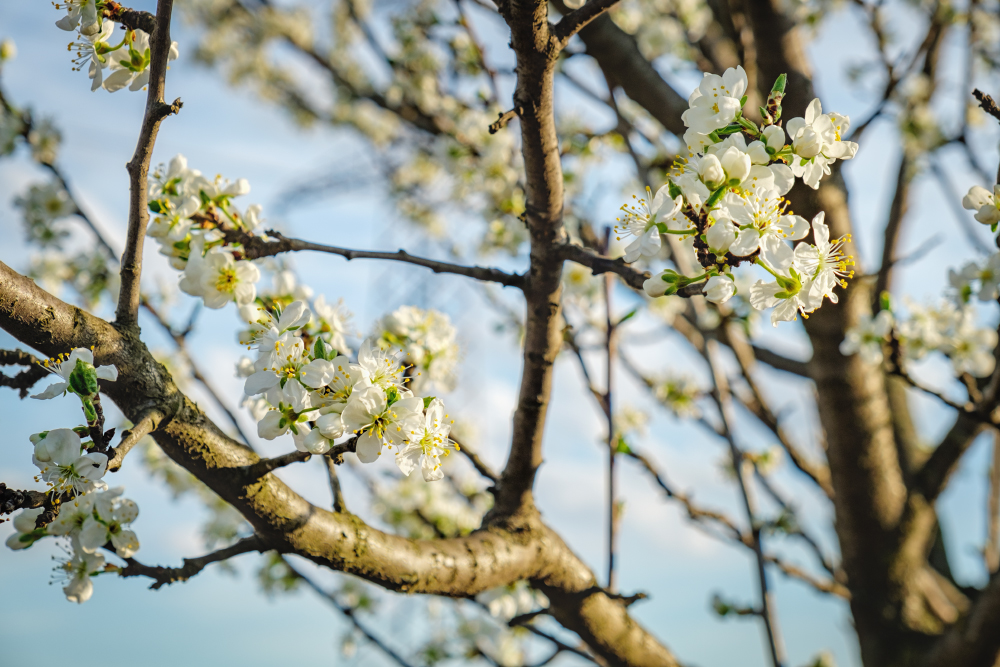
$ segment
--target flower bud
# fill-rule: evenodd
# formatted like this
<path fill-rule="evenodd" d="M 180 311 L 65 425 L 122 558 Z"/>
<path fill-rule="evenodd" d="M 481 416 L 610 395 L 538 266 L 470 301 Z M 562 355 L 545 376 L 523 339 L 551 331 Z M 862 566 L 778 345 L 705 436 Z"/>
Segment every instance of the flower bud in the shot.
<path fill-rule="evenodd" d="M 796 139 L 793 144 L 794 153 L 802 158 L 810 159 L 816 156 L 822 151 L 822 136 L 811 127 L 806 127 Z"/>
<path fill-rule="evenodd" d="M 744 153 L 734 146 L 730 146 L 720 156 L 720 162 L 730 182 L 742 183 L 746 179 L 750 172 L 751 166 L 751 160 L 750 156 Z"/>
<path fill-rule="evenodd" d="M 10 60 L 16 57 L 17 53 L 17 49 L 15 43 L 9 39 L 4 39 L 0 44 L 0 62 Z"/>
<path fill-rule="evenodd" d="M 781 150 L 784 146 L 785 142 L 785 134 L 783 128 L 776 125 L 770 125 L 763 130 L 761 137 L 765 143 L 767 148 L 771 149 L 776 152 Z"/>
<path fill-rule="evenodd" d="M 97 393 L 98 389 L 96 370 L 94 366 L 78 358 L 76 365 L 69 378 L 69 383 L 72 390 L 80 396 L 91 396 Z"/>
<path fill-rule="evenodd" d="M 736 287 L 734 281 L 727 276 L 711 276 L 703 289 L 703 293 L 709 301 L 719 304 L 726 302 L 736 293 Z"/>
<path fill-rule="evenodd" d="M 726 174 L 724 169 L 718 158 L 713 155 L 706 155 L 700 161 L 698 165 L 698 173 L 700 178 L 710 189 L 714 190 L 724 183 L 726 179 Z"/>
<path fill-rule="evenodd" d="M 653 298 L 661 297 L 669 291 L 677 281 L 680 276 L 675 272 L 669 269 L 663 271 L 644 281 L 643 288 L 647 295 Z"/>

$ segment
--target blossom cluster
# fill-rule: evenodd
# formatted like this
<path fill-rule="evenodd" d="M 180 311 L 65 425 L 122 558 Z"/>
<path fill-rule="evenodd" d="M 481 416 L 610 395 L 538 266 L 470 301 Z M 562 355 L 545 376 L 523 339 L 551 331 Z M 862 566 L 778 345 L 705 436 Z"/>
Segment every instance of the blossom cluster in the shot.
<path fill-rule="evenodd" d="M 753 263 L 771 274 L 769 281 L 759 280 L 750 288 L 750 304 L 759 310 L 773 307 L 772 324 L 793 320 L 820 307 L 825 299 L 839 300 L 833 289 L 853 275 L 853 259 L 842 252 L 850 237 L 832 240 L 822 211 L 810 222 L 790 211 L 785 196 L 798 179 L 816 189 L 834 161 L 854 158 L 858 145 L 842 139 L 849 127 L 848 117 L 835 113 L 823 113 L 819 99 L 811 101 L 803 118 L 792 118 L 783 128 L 779 121 L 786 77 L 779 77 L 761 114 L 765 121 L 759 126 L 743 116 L 747 78 L 742 68 L 728 69 L 722 76 L 707 74 L 689 99 L 689 107 L 682 116 L 688 130 L 684 136 L 690 156 L 675 163 L 667 182 L 654 194 L 621 208 L 625 214 L 616 227 L 618 239 L 633 238 L 624 250 L 626 263 L 659 255 L 662 234 L 672 234 L 693 241 L 694 256 L 705 272 L 689 278 L 667 268 L 646 281 L 644 289 L 652 298 L 675 293 L 681 288 L 705 280 L 703 292 L 710 301 L 723 304 L 737 292 L 731 269 L 743 263 Z M 813 243 L 802 241 L 812 231 Z M 799 241 L 793 248 L 787 241 Z"/>
<path fill-rule="evenodd" d="M 406 361 L 417 369 L 408 386 L 412 391 L 421 392 L 426 390 L 447 392 L 455 388 L 455 371 L 458 360 L 459 350 L 456 340 L 456 331 L 447 315 L 435 310 L 425 310 L 412 306 L 403 306 L 383 317 L 377 324 L 379 345 L 386 349 L 398 348 L 406 357 Z"/>
<path fill-rule="evenodd" d="M 420 466 L 425 481 L 434 481 L 443 478 L 440 458 L 458 449 L 449 436 L 451 426 L 440 398 L 416 396 L 407 388 L 414 366 L 399 362 L 397 350 L 384 349 L 371 339 L 364 340 L 355 361 L 331 346 L 321 337 L 308 334 L 312 313 L 304 301 L 294 301 L 284 309 L 257 307 L 257 319 L 251 323 L 251 347 L 257 348 L 257 358 L 246 370 L 245 392 L 247 396 L 263 396 L 267 410 L 258 423 L 258 436 L 271 440 L 291 432 L 297 450 L 324 455 L 342 438 L 354 438 L 357 457 L 366 464 L 377 460 L 384 448 L 395 449 L 395 459 L 400 470 L 407 476 Z"/>
<path fill-rule="evenodd" d="M 98 551 L 109 543 L 119 557 L 129 558 L 139 550 L 139 542 L 135 533 L 127 527 L 138 517 L 138 506 L 131 500 L 122 497 L 123 487 L 109 489 L 103 478 L 107 471 L 108 457 L 93 440 L 82 440 L 104 425 L 98 409 L 98 380 L 115 381 L 119 374 L 114 366 L 95 366 L 92 350 L 77 348 L 70 353 L 45 361 L 42 365 L 59 379 L 33 398 L 44 400 L 73 393 L 81 402 L 88 425 L 71 428 L 59 428 L 34 434 L 29 439 L 34 446 L 32 461 L 40 471 L 35 480 L 48 484 L 54 518 L 46 516 L 46 507 L 23 509 L 13 521 L 15 531 L 5 543 L 13 550 L 26 549 L 45 536 L 66 538 L 70 546 L 69 557 L 60 562 L 57 571 L 65 583 L 63 590 L 68 600 L 80 603 L 87 601 L 93 593 L 92 576 L 106 570 L 104 557 Z"/>
<path fill-rule="evenodd" d="M 982 259 L 968 262 L 957 270 L 949 268 L 946 298 L 937 306 L 908 304 L 908 313 L 900 313 L 889 308 L 889 304 L 874 316 L 865 313 L 847 332 L 839 350 L 845 355 L 858 354 L 865 363 L 880 364 L 884 360 L 886 345 L 898 345 L 900 364 L 918 360 L 933 352 L 940 352 L 949 358 L 957 375 L 967 373 L 975 377 L 989 377 L 997 366 L 994 351 L 999 340 L 996 328 L 979 326 L 975 304 L 996 302 L 1000 295 L 1000 251 Z M 974 212 L 974 219 L 996 231 L 1000 222 L 1000 184 L 996 184 L 992 193 L 981 186 L 973 186 L 962 200 L 963 207 Z"/>
<path fill-rule="evenodd" d="M 122 26 L 124 33 L 119 42 L 114 33 L 115 22 L 104 15 L 107 3 L 102 0 L 65 0 L 55 5 L 57 9 L 66 11 L 66 15 L 56 22 L 57 27 L 68 32 L 77 32 L 77 39 L 69 44 L 68 50 L 75 53 L 73 60 L 75 71 L 87 68 L 93 92 L 102 87 L 109 92 L 115 92 L 127 86 L 133 91 L 141 90 L 149 81 L 151 52 L 148 34 L 140 29 L 133 30 Z M 172 42 L 167 59 L 172 61 L 178 57 L 177 42 Z"/>
<path fill-rule="evenodd" d="M 223 230 L 253 231 L 260 225 L 262 208 L 258 205 L 250 205 L 242 215 L 231 200 L 250 191 L 246 178 L 231 182 L 218 177 L 211 181 L 198 170 L 190 169 L 184 156 L 177 154 L 166 168 L 161 166 L 150 176 L 148 188 L 149 209 L 155 216 L 150 222 L 147 233 L 160 244 L 160 253 L 169 257 L 172 266 L 183 272 L 179 289 L 190 295 L 200 297 L 208 308 L 218 309 L 233 301 L 240 306 L 250 305 L 256 298 L 256 284 L 261 278 L 260 270 L 254 262 L 242 258 L 240 245 L 226 242 Z"/>

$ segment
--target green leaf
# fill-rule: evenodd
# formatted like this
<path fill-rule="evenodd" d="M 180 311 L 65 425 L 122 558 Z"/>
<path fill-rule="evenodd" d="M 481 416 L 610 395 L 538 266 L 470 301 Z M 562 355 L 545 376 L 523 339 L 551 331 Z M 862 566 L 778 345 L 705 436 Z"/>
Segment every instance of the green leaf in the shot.
<path fill-rule="evenodd" d="M 777 77 L 777 79 L 772 87 L 771 94 L 772 96 L 776 94 L 783 94 L 785 90 L 787 80 L 787 76 L 784 72 Z"/>
<path fill-rule="evenodd" d="M 154 213 L 159 214 L 165 212 L 159 200 L 154 200 L 149 202 L 149 210 Z"/>
<path fill-rule="evenodd" d="M 326 350 L 326 346 L 324 342 L 321 338 L 317 338 L 314 346 L 313 353 L 315 358 L 320 359 L 328 359 Z"/>
<path fill-rule="evenodd" d="M 423 397 L 423 404 L 425 409 L 427 409 L 431 403 L 437 397 L 429 396 L 427 397 Z"/>
<path fill-rule="evenodd" d="M 619 436 L 616 446 L 616 453 L 623 454 L 629 454 L 633 452 L 626 441 L 623 436 Z"/>
<path fill-rule="evenodd" d="M 673 181 L 668 181 L 668 191 L 671 199 L 676 199 L 676 197 L 681 196 L 682 193 L 679 187 L 675 185 Z"/>
<path fill-rule="evenodd" d="M 740 102 L 740 106 L 742 107 L 746 104 L 748 97 L 749 96 L 745 95 L 741 98 Z"/>
<path fill-rule="evenodd" d="M 622 317 L 618 322 L 616 326 L 622 324 L 636 315 L 638 311 L 638 308 L 634 308 Z"/>

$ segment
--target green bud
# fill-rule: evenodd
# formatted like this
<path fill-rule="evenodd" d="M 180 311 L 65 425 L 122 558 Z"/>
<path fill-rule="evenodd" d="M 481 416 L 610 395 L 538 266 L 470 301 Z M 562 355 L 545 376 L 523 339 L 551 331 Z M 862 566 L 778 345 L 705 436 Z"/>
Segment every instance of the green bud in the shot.
<path fill-rule="evenodd" d="M 714 206 L 725 193 L 729 186 L 727 183 L 712 193 L 705 205 L 706 208 L 709 209 L 713 208 Z"/>
<path fill-rule="evenodd" d="M 679 282 L 683 277 L 679 274 L 671 270 L 665 270 L 661 278 L 665 282 L 671 284 Z"/>
<path fill-rule="evenodd" d="M 771 96 L 779 95 L 783 95 L 785 88 L 787 80 L 787 76 L 785 73 L 781 73 L 777 78 L 773 86 L 772 85 Z"/>
<path fill-rule="evenodd" d="M 886 290 L 881 293 L 880 297 L 881 309 L 887 311 L 892 312 L 892 305 L 891 294 Z"/>
<path fill-rule="evenodd" d="M 399 393 L 397 387 L 390 387 L 386 392 L 387 403 L 387 407 L 392 405 L 400 399 Z"/>
<path fill-rule="evenodd" d="M 96 370 L 93 365 L 78 359 L 76 365 L 69 378 L 69 384 L 71 389 L 80 396 L 87 397 L 91 396 L 97 393 L 98 389 Z"/>
<path fill-rule="evenodd" d="M 92 423 L 96 421 L 97 417 L 96 410 L 90 398 L 83 398 L 82 400 L 85 417 L 88 423 Z"/>
<path fill-rule="evenodd" d="M 75 433 L 80 436 L 88 436 L 90 431 L 88 427 L 79 426 L 71 428 Z"/>

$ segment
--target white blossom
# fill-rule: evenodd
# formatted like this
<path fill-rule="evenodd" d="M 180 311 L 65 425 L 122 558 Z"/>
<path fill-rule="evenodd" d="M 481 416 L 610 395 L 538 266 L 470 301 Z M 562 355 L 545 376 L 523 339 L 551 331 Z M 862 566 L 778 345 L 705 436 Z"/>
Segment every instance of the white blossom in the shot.
<path fill-rule="evenodd" d="M 101 481 L 106 471 L 108 459 L 106 455 L 98 452 L 84 452 L 80 438 L 72 429 L 59 428 L 49 431 L 36 443 L 32 460 L 41 472 L 41 479 L 59 490 L 72 490 L 78 493 L 85 493 L 98 489 L 104 489 L 107 485 Z"/>
<path fill-rule="evenodd" d="M 986 225 L 997 225 L 1000 221 L 1000 183 L 994 186 L 992 193 L 982 186 L 973 186 L 961 201 L 964 209 L 975 211 L 974 218 L 979 222 Z"/>
<path fill-rule="evenodd" d="M 746 74 L 742 67 L 727 69 L 722 76 L 706 73 L 698 87 L 689 98 L 689 108 L 681 116 L 686 126 L 703 135 L 707 135 L 716 130 L 724 128 L 735 119 L 737 114 L 742 109 L 741 99 L 746 92 L 748 83 Z"/>
<path fill-rule="evenodd" d="M 717 275 L 709 278 L 703 290 L 706 297 L 709 301 L 719 304 L 724 303 L 730 299 L 736 292 L 735 282 L 727 275 Z"/>
<path fill-rule="evenodd" d="M 419 466 L 425 481 L 429 482 L 443 479 L 440 457 L 447 456 L 453 451 L 458 451 L 458 446 L 448 438 L 452 424 L 444 413 L 444 403 L 436 397 L 427 405 L 423 423 L 407 433 L 407 440 L 396 452 L 396 464 L 407 477 Z"/>
<path fill-rule="evenodd" d="M 27 509 L 22 510 L 12 521 L 15 531 L 6 541 L 6 545 L 13 550 L 19 550 L 27 548 L 31 546 L 35 540 L 30 535 L 35 531 L 36 519 L 44 512 L 44 508 L 40 507 L 39 508 Z"/>
<path fill-rule="evenodd" d="M 840 352 L 846 356 L 858 354 L 865 363 L 873 365 L 882 363 L 883 357 L 883 343 L 886 342 L 892 329 L 893 321 L 892 312 L 883 309 L 874 318 L 869 314 L 863 314 L 855 325 L 848 329 L 840 346 Z"/>
<path fill-rule="evenodd" d="M 423 402 L 421 398 L 413 397 L 408 391 L 390 387 L 387 392 L 382 386 L 376 384 L 355 390 L 342 414 L 345 428 L 358 437 L 356 451 L 358 458 L 365 463 L 372 463 L 381 453 L 382 446 L 398 446 L 406 440 L 409 434 L 423 427 Z"/>
<path fill-rule="evenodd" d="M 46 360 L 43 364 L 46 369 L 61 378 L 63 382 L 56 382 L 38 394 L 32 395 L 32 398 L 41 399 L 50 399 L 65 394 L 69 387 L 69 377 L 75 369 L 78 363 L 82 363 L 93 368 L 93 354 L 90 350 L 83 348 L 76 348 L 68 355 L 61 355 L 52 359 Z M 117 381 L 118 373 L 116 367 L 112 365 L 104 365 L 95 368 L 96 378 L 108 381 Z"/>
<path fill-rule="evenodd" d="M 76 552 L 69 561 L 64 563 L 61 567 L 64 577 L 67 582 L 62 589 L 68 601 L 82 604 L 91 598 L 93 591 L 93 585 L 90 579 L 92 575 L 96 574 L 104 568 L 105 560 L 101 554 L 95 553 Z"/>
<path fill-rule="evenodd" d="M 219 309 L 234 301 L 239 305 L 248 304 L 256 298 L 256 283 L 260 278 L 260 271 L 252 262 L 241 260 L 237 261 L 232 253 L 218 248 L 213 248 L 206 254 L 201 275 L 201 295 L 207 308 Z"/>

